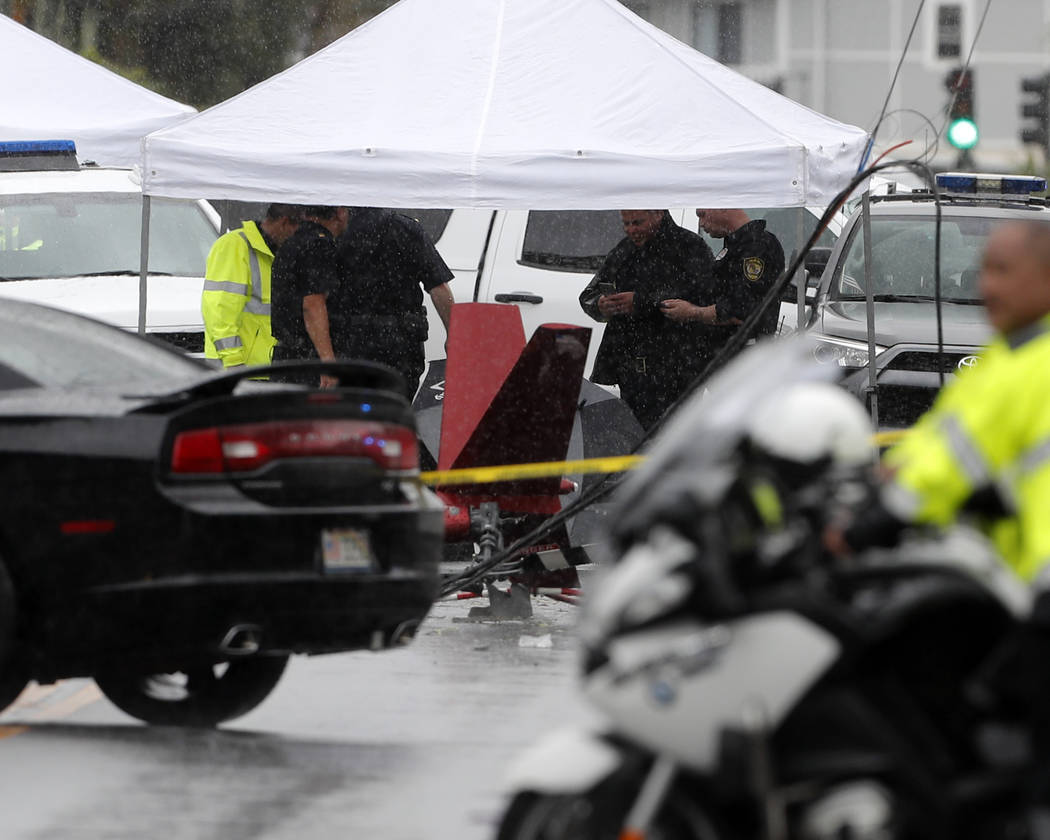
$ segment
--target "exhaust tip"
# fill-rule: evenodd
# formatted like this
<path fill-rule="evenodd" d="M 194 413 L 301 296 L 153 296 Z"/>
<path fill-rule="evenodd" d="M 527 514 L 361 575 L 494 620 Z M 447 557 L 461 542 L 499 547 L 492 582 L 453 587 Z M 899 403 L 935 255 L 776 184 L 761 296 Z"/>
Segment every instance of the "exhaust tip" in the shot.
<path fill-rule="evenodd" d="M 250 624 L 240 624 L 231 626 L 218 645 L 220 652 L 230 656 L 248 656 L 258 653 L 261 647 L 262 630 L 258 625 Z"/>
<path fill-rule="evenodd" d="M 390 642 L 390 646 L 399 645 L 407 645 L 412 641 L 420 624 L 420 620 L 411 620 L 400 623 L 395 629 L 391 635 Z"/>

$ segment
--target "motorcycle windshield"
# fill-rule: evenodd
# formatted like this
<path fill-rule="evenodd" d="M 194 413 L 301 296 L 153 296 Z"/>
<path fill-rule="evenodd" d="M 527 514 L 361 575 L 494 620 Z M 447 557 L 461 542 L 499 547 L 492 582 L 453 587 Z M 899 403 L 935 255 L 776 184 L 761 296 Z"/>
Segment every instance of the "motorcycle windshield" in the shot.
<path fill-rule="evenodd" d="M 719 476 L 725 471 L 718 468 L 729 462 L 746 434 L 749 419 L 759 403 L 777 391 L 806 381 L 836 381 L 841 374 L 838 365 L 817 363 L 815 354 L 816 342 L 802 334 L 760 342 L 742 352 L 683 404 L 651 443 L 647 459 L 621 486 L 617 500 L 623 510 L 636 509 L 640 506 L 649 509 L 660 504 L 658 488 L 674 482 L 674 477 L 686 475 L 692 483 L 703 482 L 706 475 Z"/>

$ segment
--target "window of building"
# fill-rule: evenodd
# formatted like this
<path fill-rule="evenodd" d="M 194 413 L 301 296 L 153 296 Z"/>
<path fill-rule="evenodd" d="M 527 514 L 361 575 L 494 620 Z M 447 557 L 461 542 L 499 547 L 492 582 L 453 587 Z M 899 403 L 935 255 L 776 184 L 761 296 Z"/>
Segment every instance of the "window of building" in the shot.
<path fill-rule="evenodd" d="M 741 3 L 730 0 L 700 0 L 694 10 L 694 31 L 693 44 L 700 51 L 724 64 L 735 66 L 743 62 L 743 7 Z"/>
<path fill-rule="evenodd" d="M 737 3 L 724 3 L 719 6 L 718 13 L 718 44 L 719 48 L 717 58 L 721 63 L 731 65 L 741 63 L 742 53 L 742 6 Z"/>
<path fill-rule="evenodd" d="M 938 58 L 947 59 L 959 58 L 962 54 L 962 39 L 963 9 L 962 4 L 953 3 L 949 4 L 940 4 L 937 8 L 937 37 L 936 46 Z"/>

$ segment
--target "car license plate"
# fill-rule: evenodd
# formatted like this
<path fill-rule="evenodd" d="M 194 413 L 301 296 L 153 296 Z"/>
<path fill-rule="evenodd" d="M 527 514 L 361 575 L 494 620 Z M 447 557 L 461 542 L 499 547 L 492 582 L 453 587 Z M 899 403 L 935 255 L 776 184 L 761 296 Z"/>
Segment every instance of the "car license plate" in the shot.
<path fill-rule="evenodd" d="M 343 529 L 323 529 L 321 535 L 323 567 L 325 571 L 338 572 L 362 572 L 371 571 L 374 566 L 374 559 L 368 530 L 345 528 Z"/>

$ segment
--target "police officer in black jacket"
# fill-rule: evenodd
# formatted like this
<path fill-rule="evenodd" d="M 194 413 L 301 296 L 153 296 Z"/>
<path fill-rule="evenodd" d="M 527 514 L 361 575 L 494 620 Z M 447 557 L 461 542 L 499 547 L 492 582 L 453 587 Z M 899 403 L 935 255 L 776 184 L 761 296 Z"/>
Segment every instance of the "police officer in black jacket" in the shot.
<path fill-rule="evenodd" d="M 278 250 L 272 267 L 271 298 L 271 329 L 276 342 L 272 361 L 311 359 L 334 360 L 335 352 L 333 343 L 339 327 L 332 317 L 330 298 L 339 287 L 338 261 L 335 242 L 346 226 L 348 215 L 347 207 L 305 206 L 302 210 L 302 221 L 297 230 Z M 277 381 L 293 381 L 305 384 L 318 384 L 318 377 L 295 374 L 274 374 L 271 378 Z M 337 379 L 323 374 L 319 384 L 325 388 L 336 387 Z"/>
<path fill-rule="evenodd" d="M 389 210 L 366 207 L 351 207 L 347 228 L 337 242 L 340 261 L 341 284 L 331 303 L 342 326 L 334 336 L 336 356 L 363 359 L 384 363 L 398 370 L 406 380 L 408 400 L 413 398 L 425 366 L 424 343 L 428 335 L 427 315 L 423 303 L 423 290 L 428 293 L 447 332 L 453 299 L 448 283 L 453 276 L 420 224 L 406 215 Z"/>
<path fill-rule="evenodd" d="M 711 324 L 738 324 L 750 315 L 785 268 L 784 250 L 775 236 L 767 230 L 765 220 L 751 220 L 742 209 L 696 209 L 701 228 L 710 236 L 724 239 L 724 248 L 715 256 L 714 271 L 718 292 L 709 306 L 697 307 L 685 301 L 668 301 L 665 310 L 666 316 L 679 322 L 695 321 Z M 770 335 L 776 332 L 779 308 L 778 304 L 771 304 L 763 314 L 758 331 L 758 335 Z"/>
<path fill-rule="evenodd" d="M 652 427 L 695 377 L 727 336 L 727 327 L 696 322 L 675 322 L 665 315 L 661 304 L 668 300 L 683 300 L 695 305 L 714 303 L 715 297 L 711 250 L 699 235 L 675 225 L 666 210 L 624 210 L 621 215 L 626 237 L 607 255 L 602 267 L 578 298 L 589 317 L 607 323 L 591 376 L 594 383 L 619 385 L 621 396 L 644 428 Z"/>

